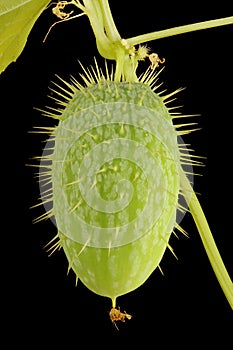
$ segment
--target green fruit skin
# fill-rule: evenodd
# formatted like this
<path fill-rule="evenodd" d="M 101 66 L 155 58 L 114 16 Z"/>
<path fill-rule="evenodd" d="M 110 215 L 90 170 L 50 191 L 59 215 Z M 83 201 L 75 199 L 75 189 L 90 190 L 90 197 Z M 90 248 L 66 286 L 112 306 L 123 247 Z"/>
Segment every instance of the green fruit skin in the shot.
<path fill-rule="evenodd" d="M 159 264 L 163 256 L 176 221 L 176 214 L 180 185 L 178 171 L 179 161 L 179 152 L 177 142 L 177 134 L 172 123 L 172 119 L 161 97 L 155 94 L 147 85 L 140 83 L 118 83 L 104 81 L 76 91 L 64 110 L 56 130 L 52 170 L 53 196 L 53 208 L 60 240 L 70 266 L 78 277 L 91 291 L 114 300 L 119 296 L 134 290 L 144 283 Z"/>

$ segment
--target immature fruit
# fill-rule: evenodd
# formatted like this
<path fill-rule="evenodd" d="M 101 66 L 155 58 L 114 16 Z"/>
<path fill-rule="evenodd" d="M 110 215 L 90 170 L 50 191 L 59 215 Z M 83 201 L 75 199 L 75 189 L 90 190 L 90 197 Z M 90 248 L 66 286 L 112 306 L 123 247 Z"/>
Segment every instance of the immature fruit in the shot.
<path fill-rule="evenodd" d="M 95 293 L 112 299 L 114 308 L 116 298 L 137 288 L 146 280 L 159 264 L 167 247 L 169 247 L 169 239 L 175 225 L 180 187 L 179 171 L 180 163 L 180 154 L 177 141 L 177 132 L 172 123 L 172 117 L 164 103 L 164 99 L 155 93 L 150 85 L 154 82 L 155 76 L 147 72 L 138 83 L 115 82 L 109 78 L 104 78 L 97 69 L 94 77 L 89 73 L 84 77 L 87 87 L 82 87 L 79 83 L 67 84 L 72 93 L 61 114 L 51 114 L 60 121 L 53 132 L 55 143 L 51 158 L 52 162 L 51 171 L 53 208 L 52 212 L 55 217 L 59 240 L 52 248 L 62 247 L 69 262 L 69 266 L 86 286 Z"/>

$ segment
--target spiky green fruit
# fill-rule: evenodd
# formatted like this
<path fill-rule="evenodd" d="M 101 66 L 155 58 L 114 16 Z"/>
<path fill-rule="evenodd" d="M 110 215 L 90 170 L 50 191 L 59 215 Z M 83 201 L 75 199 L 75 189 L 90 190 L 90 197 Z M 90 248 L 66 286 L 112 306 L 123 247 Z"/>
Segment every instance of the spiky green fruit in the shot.
<path fill-rule="evenodd" d="M 179 172 L 180 156 L 177 139 L 177 132 L 172 122 L 172 117 L 164 102 L 165 98 L 155 93 L 153 86 L 155 75 L 147 72 L 138 83 L 116 82 L 109 78 L 105 78 L 97 72 L 94 77 L 88 73 L 84 79 L 87 86 L 83 87 L 79 83 L 67 84 L 72 93 L 68 92 L 71 96 L 65 104 L 62 114 L 51 115 L 60 120 L 58 125 L 53 132 L 55 143 L 53 153 L 51 157 L 52 163 L 51 169 L 53 212 L 58 230 L 59 241 L 54 246 L 63 248 L 69 263 L 69 268 L 73 269 L 76 275 L 89 289 L 98 294 L 112 299 L 114 308 L 116 298 L 137 288 L 144 283 L 159 264 L 169 243 L 169 239 L 176 223 L 176 216 L 180 186 Z"/>

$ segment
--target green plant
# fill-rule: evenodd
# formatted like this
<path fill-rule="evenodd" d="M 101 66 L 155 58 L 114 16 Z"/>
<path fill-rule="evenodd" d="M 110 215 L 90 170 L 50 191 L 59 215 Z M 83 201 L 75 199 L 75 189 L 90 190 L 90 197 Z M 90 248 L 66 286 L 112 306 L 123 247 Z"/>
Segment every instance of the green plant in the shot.
<path fill-rule="evenodd" d="M 116 298 L 140 286 L 159 264 L 167 247 L 171 249 L 169 243 L 170 236 L 176 224 L 176 211 L 179 206 L 178 197 L 180 191 L 185 198 L 194 219 L 215 274 L 231 307 L 233 307 L 233 292 L 232 283 L 223 263 L 198 200 L 182 168 L 182 158 L 186 157 L 177 143 L 178 132 L 172 121 L 178 115 L 165 105 L 176 92 L 167 96 L 157 93 L 157 67 L 163 62 L 156 54 L 150 53 L 143 43 L 160 38 L 233 23 L 233 17 L 226 18 L 184 26 L 147 34 L 127 39 L 122 39 L 114 23 L 107 0 L 86 1 L 74 1 L 62 1 L 54 4 L 53 11 L 61 20 L 68 20 L 77 15 L 65 10 L 67 5 L 72 5 L 82 11 L 76 16 L 87 15 L 94 32 L 99 53 L 107 60 L 115 60 L 115 70 L 109 71 L 106 63 L 106 72 L 102 72 L 96 63 L 94 68 L 85 69 L 82 75 L 85 86 L 74 80 L 69 83 L 64 81 L 56 88 L 57 101 L 60 106 L 56 111 L 46 110 L 45 114 L 58 120 L 58 125 L 46 131 L 54 138 L 55 144 L 51 155 L 45 157 L 45 161 L 52 161 L 44 175 L 49 177 L 45 181 L 52 181 L 52 193 L 43 194 L 44 200 L 53 202 L 52 213 L 46 213 L 36 220 L 41 220 L 51 214 L 55 216 L 58 232 L 50 251 L 63 247 L 69 262 L 69 266 L 90 290 L 113 299 L 110 315 L 113 322 L 131 317 L 116 309 Z M 141 77 L 137 76 L 138 63 L 146 58 L 150 60 L 151 66 Z M 18 53 L 13 54 L 14 43 L 10 52 L 3 57 L 3 69 Z M 41 2 L 40 11 L 35 11 L 37 16 L 48 2 Z M 34 2 L 20 1 L 21 6 L 28 6 Z M 12 15 L 16 8 L 8 11 L 8 15 Z"/>

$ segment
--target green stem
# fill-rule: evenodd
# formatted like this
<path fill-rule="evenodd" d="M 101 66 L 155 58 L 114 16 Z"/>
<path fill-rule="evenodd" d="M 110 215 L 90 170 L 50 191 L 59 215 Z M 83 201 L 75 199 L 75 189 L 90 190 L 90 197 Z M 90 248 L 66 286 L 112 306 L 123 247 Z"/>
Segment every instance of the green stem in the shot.
<path fill-rule="evenodd" d="M 105 25 L 104 21 L 105 15 L 103 11 L 102 6 L 103 6 L 105 10 L 105 5 L 102 0 L 83 0 L 83 2 L 85 6 L 85 13 L 86 13 L 88 17 L 93 31 L 96 39 L 96 42 L 99 53 L 104 57 L 108 59 L 113 59 L 113 61 L 116 57 L 116 54 L 114 44 L 106 34 Z"/>
<path fill-rule="evenodd" d="M 117 29 L 114 21 L 112 15 L 109 5 L 108 0 L 100 0 L 100 5 L 102 12 L 104 21 L 104 25 L 106 33 L 108 37 L 112 42 L 116 42 L 121 40 L 121 37 Z"/>
<path fill-rule="evenodd" d="M 181 168 L 180 172 L 181 182 L 181 188 L 185 198 L 189 206 L 191 213 L 196 224 L 198 230 L 205 249 L 213 269 L 221 287 L 232 309 L 233 309 L 233 284 L 223 262 L 216 245 L 211 232 L 209 226 L 199 202 L 192 187 L 183 170 Z"/>
<path fill-rule="evenodd" d="M 131 61 L 129 54 L 128 49 L 123 46 L 121 41 L 121 37 L 115 25 L 109 5 L 108 0 L 83 0 L 85 7 L 85 11 L 88 16 L 93 30 L 96 38 L 97 46 L 99 52 L 104 58 L 114 60 L 116 61 L 115 81 L 119 81 L 123 78 L 128 79 L 128 81 L 135 81 L 136 78 L 134 66 Z"/>
<path fill-rule="evenodd" d="M 176 35 L 194 31 L 206 29 L 225 25 L 232 24 L 233 24 L 233 16 L 232 16 L 230 17 L 229 17 L 218 19 L 201 22 L 193 24 L 180 26 L 168 29 L 153 32 L 126 39 L 129 45 L 136 45 L 150 41 L 152 41 L 158 39 Z"/>

